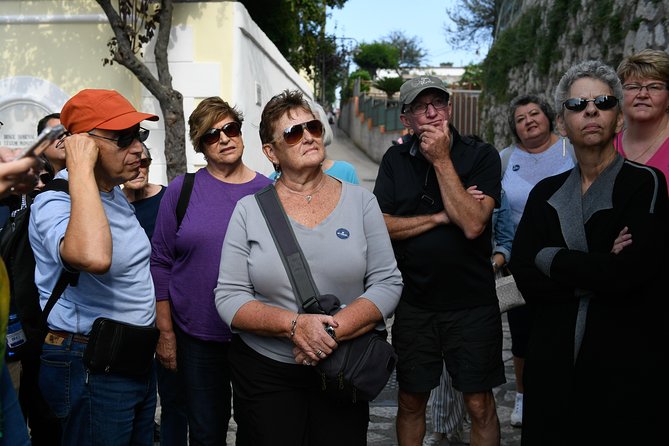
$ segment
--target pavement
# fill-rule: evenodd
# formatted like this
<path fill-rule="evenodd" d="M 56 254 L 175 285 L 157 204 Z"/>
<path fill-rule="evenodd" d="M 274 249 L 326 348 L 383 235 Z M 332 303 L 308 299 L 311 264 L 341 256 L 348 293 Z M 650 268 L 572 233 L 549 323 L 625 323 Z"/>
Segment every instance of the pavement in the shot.
<path fill-rule="evenodd" d="M 510 422 L 510 416 L 513 410 L 515 399 L 515 380 L 511 350 L 511 340 L 506 315 L 503 315 L 503 358 L 507 383 L 494 389 L 494 393 L 497 405 L 497 412 L 501 428 L 501 446 L 519 446 L 522 429 L 511 427 Z M 397 409 L 397 394 L 398 386 L 394 374 L 378 398 L 370 404 L 370 422 L 368 434 L 368 446 L 393 446 L 398 444 L 395 433 L 395 420 Z M 333 142 L 326 148 L 330 159 L 347 161 L 355 166 L 362 186 L 372 191 L 378 171 L 378 164 L 370 158 L 354 144 L 352 140 L 340 129 L 333 126 L 334 135 Z M 427 425 L 426 439 L 431 432 L 431 415 L 428 404 Z M 390 137 L 387 144 L 390 148 L 391 142 Z"/>
<path fill-rule="evenodd" d="M 510 416 L 513 410 L 515 399 L 515 380 L 511 350 L 511 341 L 506 314 L 502 316 L 503 328 L 503 358 L 507 383 L 503 385 L 493 389 L 497 406 L 497 411 L 501 429 L 501 446 L 519 446 L 522 429 L 511 427 L 510 422 Z M 397 441 L 395 431 L 395 419 L 397 411 L 397 395 L 398 387 L 394 372 L 388 383 L 377 399 L 370 403 L 370 422 L 368 432 L 368 446 L 397 446 Z M 334 134 L 333 142 L 327 147 L 329 159 L 348 161 L 355 166 L 362 186 L 372 191 L 378 170 L 378 164 L 372 160 L 352 142 L 341 129 L 333 128 Z M 428 403 L 426 440 L 423 445 L 428 446 L 428 439 L 431 433 L 431 415 Z M 236 427 L 231 419 L 230 429 L 228 435 L 228 444 L 234 444 Z M 390 138 L 388 142 L 389 148 L 391 143 Z M 392 326 L 390 332 L 392 337 Z M 456 442 L 450 445 L 455 446 Z"/>
<path fill-rule="evenodd" d="M 347 161 L 355 167 L 362 186 L 372 191 L 373 189 L 379 166 L 375 161 L 368 157 L 366 153 L 359 149 L 347 135 L 344 131 L 332 125 L 334 136 L 331 144 L 326 147 L 328 159 Z M 390 148 L 392 138 L 388 137 L 388 145 Z"/>

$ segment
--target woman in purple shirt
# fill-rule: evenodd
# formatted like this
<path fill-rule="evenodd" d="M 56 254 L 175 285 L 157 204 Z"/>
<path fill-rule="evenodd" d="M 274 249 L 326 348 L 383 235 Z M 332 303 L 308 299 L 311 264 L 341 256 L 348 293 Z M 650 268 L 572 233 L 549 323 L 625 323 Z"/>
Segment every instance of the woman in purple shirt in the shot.
<path fill-rule="evenodd" d="M 219 97 L 211 97 L 202 101 L 189 117 L 190 139 L 195 150 L 204 154 L 208 165 L 196 173 L 193 188 L 181 225 L 177 224 L 176 209 L 185 176 L 177 177 L 169 186 L 161 203 L 152 242 L 151 270 L 156 290 L 157 308 L 157 326 L 161 330 L 156 355 L 165 368 L 177 371 L 180 386 L 184 393 L 189 425 L 190 444 L 226 445 L 227 428 L 231 412 L 231 391 L 229 369 L 227 357 L 231 334 L 229 327 L 222 321 L 215 308 L 213 291 L 217 282 L 222 247 L 229 220 L 238 200 L 261 189 L 270 183 L 269 179 L 245 166 L 242 161 L 244 146 L 241 133 L 242 114 Z"/>

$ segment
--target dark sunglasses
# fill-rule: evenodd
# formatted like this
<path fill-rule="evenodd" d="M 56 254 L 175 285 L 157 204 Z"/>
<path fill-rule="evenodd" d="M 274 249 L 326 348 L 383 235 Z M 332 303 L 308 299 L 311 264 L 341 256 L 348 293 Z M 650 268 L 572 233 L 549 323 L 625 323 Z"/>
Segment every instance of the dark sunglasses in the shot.
<path fill-rule="evenodd" d="M 136 140 L 142 142 L 146 141 L 149 135 L 149 130 L 139 127 L 139 128 L 128 131 L 123 132 L 118 134 L 116 138 L 111 138 L 105 137 L 92 133 L 89 130 L 88 135 L 99 138 L 104 139 L 115 142 L 120 149 L 124 149 L 128 147 Z"/>
<path fill-rule="evenodd" d="M 140 168 L 147 168 L 151 165 L 152 161 L 152 159 L 150 158 L 141 158 L 140 161 Z"/>
<path fill-rule="evenodd" d="M 322 123 L 319 120 L 315 119 L 303 123 L 294 125 L 283 130 L 283 134 L 282 135 L 284 140 L 287 144 L 292 145 L 299 143 L 303 139 L 305 127 L 313 137 L 319 138 L 322 136 L 324 128 Z M 271 142 L 276 142 L 276 138 L 275 140 Z"/>
<path fill-rule="evenodd" d="M 571 111 L 575 111 L 579 112 L 585 110 L 588 102 L 593 102 L 596 107 L 600 110 L 608 110 L 614 108 L 618 103 L 618 99 L 614 96 L 604 95 L 595 97 L 594 99 L 577 98 L 573 98 L 566 100 L 563 104 L 564 108 Z"/>
<path fill-rule="evenodd" d="M 220 128 L 212 128 L 207 131 L 201 138 L 201 143 L 208 145 L 213 144 L 219 141 L 221 132 L 222 132 L 229 138 L 238 137 L 241 133 L 241 124 L 237 122 L 233 121 L 228 123 L 224 125 Z"/>
<path fill-rule="evenodd" d="M 44 184 L 46 184 L 53 180 L 53 175 L 50 173 L 43 173 L 39 175 L 39 180 Z"/>

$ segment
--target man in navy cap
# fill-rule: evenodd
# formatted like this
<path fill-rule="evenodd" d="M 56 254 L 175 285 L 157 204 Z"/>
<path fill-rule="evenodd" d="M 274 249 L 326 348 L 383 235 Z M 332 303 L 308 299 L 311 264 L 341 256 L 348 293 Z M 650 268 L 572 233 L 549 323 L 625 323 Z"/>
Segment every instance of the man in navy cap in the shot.
<path fill-rule="evenodd" d="M 407 129 L 413 130 L 413 136 L 401 144 L 392 146 L 384 155 L 374 189 L 392 240 L 399 268 L 403 274 L 404 287 L 392 330 L 392 339 L 399 357 L 397 372 L 399 387 L 397 430 L 399 445 L 421 445 L 425 434 L 425 412 L 431 389 L 438 386 L 444 361 L 452 378 L 454 387 L 463 392 L 467 408 L 472 420 L 471 444 L 498 445 L 500 440 L 499 428 L 492 388 L 505 382 L 502 358 L 502 329 L 491 262 L 491 236 L 490 221 L 493 209 L 500 200 L 500 159 L 494 147 L 460 135 L 450 123 L 452 112 L 449 93 L 441 80 L 433 76 L 421 76 L 405 82 L 400 89 L 401 121 Z M 465 189 L 474 185 L 484 194 L 482 200 L 476 199 Z"/>

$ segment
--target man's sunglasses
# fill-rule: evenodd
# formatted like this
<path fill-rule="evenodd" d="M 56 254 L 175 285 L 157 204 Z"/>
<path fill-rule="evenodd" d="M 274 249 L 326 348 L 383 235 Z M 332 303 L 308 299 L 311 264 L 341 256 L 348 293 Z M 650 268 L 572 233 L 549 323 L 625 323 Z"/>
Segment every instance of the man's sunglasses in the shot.
<path fill-rule="evenodd" d="M 306 128 L 313 137 L 319 138 L 322 136 L 324 128 L 322 123 L 319 120 L 316 119 L 302 123 L 294 125 L 283 130 L 282 137 L 287 144 L 292 145 L 299 143 L 304 138 L 304 129 Z M 272 143 L 276 141 L 275 139 Z"/>
<path fill-rule="evenodd" d="M 219 141 L 221 132 L 222 132 L 229 138 L 238 137 L 241 133 L 241 124 L 237 122 L 233 121 L 228 123 L 224 125 L 220 128 L 212 128 L 205 132 L 201 139 L 201 143 L 206 145 L 210 145 L 215 143 Z"/>
<path fill-rule="evenodd" d="M 573 98 L 566 100 L 563 104 L 564 108 L 568 110 L 573 111 L 579 112 L 585 110 L 588 102 L 593 102 L 597 109 L 602 110 L 608 110 L 614 108 L 618 103 L 618 99 L 614 96 L 604 95 L 595 97 L 594 99 L 577 98 Z"/>
<path fill-rule="evenodd" d="M 106 137 L 92 133 L 89 130 L 88 135 L 99 138 L 115 142 L 117 146 L 121 149 L 127 148 L 136 140 L 142 142 L 146 141 L 149 135 L 149 130 L 140 127 L 138 128 L 123 132 L 118 134 L 116 138 L 112 138 Z"/>

